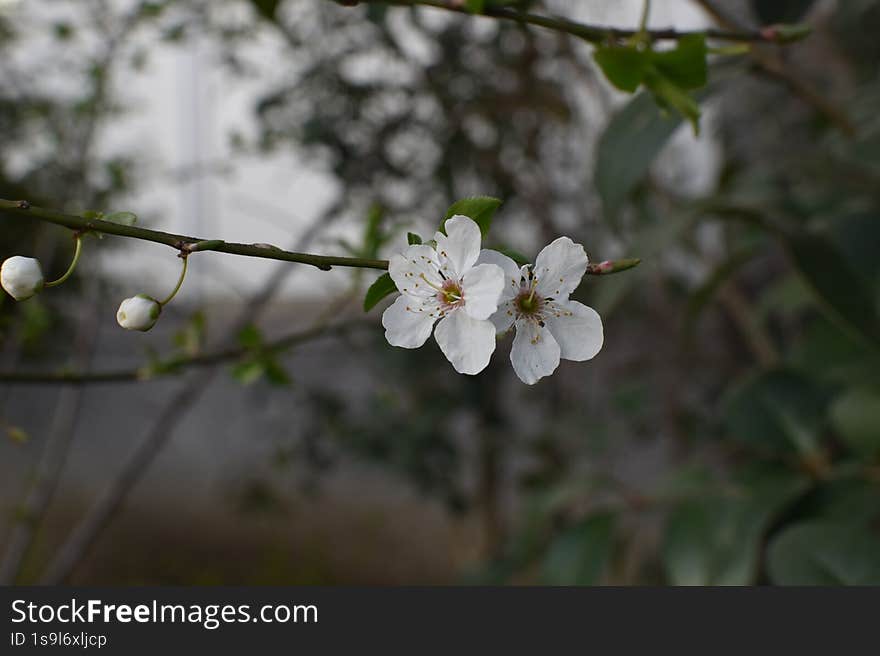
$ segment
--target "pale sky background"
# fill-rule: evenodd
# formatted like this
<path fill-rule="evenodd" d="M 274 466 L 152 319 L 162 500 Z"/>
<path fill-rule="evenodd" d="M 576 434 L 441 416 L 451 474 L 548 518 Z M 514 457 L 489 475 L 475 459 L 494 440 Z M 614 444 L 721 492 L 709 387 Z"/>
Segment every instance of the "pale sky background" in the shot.
<path fill-rule="evenodd" d="M 270 243 L 288 248 L 307 224 L 327 206 L 338 191 L 330 176 L 289 154 L 253 157 L 231 156 L 230 131 L 253 132 L 252 107 L 256 92 L 269 86 L 273 74 L 265 62 L 281 61 L 282 44 L 268 29 L 247 48 L 246 58 L 260 63 L 261 76 L 247 81 L 233 77 L 217 63 L 216 43 L 196 38 L 179 45 L 151 42 L 149 63 L 143 72 L 133 73 L 123 66 L 114 83 L 128 112 L 104 128 L 99 147 L 104 153 L 132 153 L 144 163 L 150 177 L 140 179 L 138 191 L 121 200 L 118 208 L 138 212 L 145 227 L 231 241 Z M 217 254 L 192 258 L 191 272 L 180 298 L 199 301 L 207 295 L 227 294 L 238 299 L 260 287 L 275 263 Z M 167 247 L 130 241 L 103 258 L 103 265 L 134 281 L 149 281 L 141 291 L 161 295 L 177 278 L 177 261 Z M 665 175 L 670 167 L 685 168 L 677 173 L 695 193 L 712 182 L 717 166 L 717 148 L 708 129 L 698 142 L 684 125 L 658 164 Z M 638 24 L 642 0 L 622 0 L 605 3 L 570 0 L 556 3 L 558 10 L 583 21 L 631 27 Z M 707 18 L 688 0 L 654 0 L 651 25 L 697 28 L 707 25 Z M 70 15 L 71 2 L 40 3 L 11 0 L 0 0 L 0 8 L 24 23 Z M 341 287 L 345 272 L 324 273 L 305 267 L 290 282 L 284 292 L 301 296 L 324 295 L 331 286 Z M 344 254 L 330 239 L 311 247 L 314 252 Z M 222 169 L 212 174 L 189 177 L 180 174 L 200 166 Z M 349 228 L 357 223 L 358 217 L 350 217 Z M 281 79 L 286 71 L 282 68 L 274 73 Z M 29 48 L 41 47 L 31 41 Z"/>

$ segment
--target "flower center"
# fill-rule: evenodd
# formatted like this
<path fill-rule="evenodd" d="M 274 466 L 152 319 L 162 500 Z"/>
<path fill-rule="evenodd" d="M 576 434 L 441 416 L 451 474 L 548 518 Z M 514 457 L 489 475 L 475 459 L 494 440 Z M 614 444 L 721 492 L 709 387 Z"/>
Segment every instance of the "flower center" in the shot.
<path fill-rule="evenodd" d="M 541 314 L 544 303 L 544 299 L 534 293 L 534 289 L 530 289 L 526 288 L 516 297 L 514 302 L 517 310 L 520 315 L 526 317 L 536 317 Z"/>
<path fill-rule="evenodd" d="M 438 290 L 436 297 L 443 308 L 448 309 L 459 307 L 464 305 L 464 295 L 460 283 L 455 280 L 446 279 Z"/>

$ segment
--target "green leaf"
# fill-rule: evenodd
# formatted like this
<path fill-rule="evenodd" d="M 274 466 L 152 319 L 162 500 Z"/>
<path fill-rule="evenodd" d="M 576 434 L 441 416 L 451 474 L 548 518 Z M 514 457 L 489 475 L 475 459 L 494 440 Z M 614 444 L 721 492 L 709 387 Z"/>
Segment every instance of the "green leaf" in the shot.
<path fill-rule="evenodd" d="M 612 555 L 614 540 L 615 518 L 612 514 L 603 513 L 590 516 L 564 531 L 553 540 L 542 563 L 541 572 L 541 583 L 548 585 L 594 585 L 600 583 Z"/>
<path fill-rule="evenodd" d="M 260 15 L 267 20 L 272 21 L 276 21 L 277 10 L 281 3 L 281 0 L 251 0 L 252 4 Z"/>
<path fill-rule="evenodd" d="M 624 201 L 644 178 L 657 155 L 680 124 L 678 117 L 664 117 L 648 94 L 642 93 L 635 97 L 619 112 L 613 116 L 599 141 L 595 171 L 595 183 L 607 214 L 614 215 L 620 208 Z"/>
<path fill-rule="evenodd" d="M 254 324 L 249 324 L 242 329 L 238 334 L 237 338 L 240 345 L 245 348 L 250 349 L 258 349 L 263 343 L 262 335 L 258 328 Z"/>
<path fill-rule="evenodd" d="M 832 403 L 830 411 L 832 425 L 839 436 L 852 450 L 870 460 L 880 456 L 880 389 L 868 387 L 848 389 Z"/>
<path fill-rule="evenodd" d="M 814 0 L 752 0 L 752 5 L 755 12 L 762 24 L 767 25 L 777 23 L 795 22 L 800 20 L 814 4 Z"/>
<path fill-rule="evenodd" d="M 662 108 L 676 112 L 689 121 L 695 134 L 699 135 L 699 122 L 701 111 L 698 102 L 684 89 L 661 73 L 649 71 L 645 79 L 645 86 L 651 91 L 657 104 Z"/>
<path fill-rule="evenodd" d="M 762 373 L 743 381 L 730 393 L 726 402 L 726 416 L 725 420 L 727 432 L 732 438 L 762 450 L 795 451 L 804 454 L 813 453 L 818 449 L 825 420 L 825 410 L 828 400 L 824 391 L 818 388 L 808 379 L 792 371 L 784 370 L 775 370 Z"/>
<path fill-rule="evenodd" d="M 877 314 L 873 293 L 866 281 L 854 271 L 847 260 L 827 235 L 801 232 L 786 236 L 785 242 L 794 265 L 829 318 L 875 347 L 880 344 L 880 319 Z"/>
<path fill-rule="evenodd" d="M 389 273 L 385 273 L 380 276 L 369 288 L 366 293 L 364 301 L 364 311 L 368 312 L 379 302 L 388 295 L 397 291 L 396 286 Z"/>
<path fill-rule="evenodd" d="M 850 385 L 867 382 L 877 377 L 875 372 L 880 371 L 880 353 L 870 350 L 862 340 L 844 330 L 824 316 L 818 316 L 807 325 L 791 346 L 787 358 L 793 368 L 803 372 L 814 380 Z"/>
<path fill-rule="evenodd" d="M 662 76 L 681 89 L 694 90 L 705 86 L 708 79 L 707 50 L 705 36 L 701 34 L 683 36 L 674 49 L 660 52 L 652 51 L 651 56 L 654 67 Z"/>
<path fill-rule="evenodd" d="M 631 93 L 635 92 L 642 83 L 649 63 L 649 54 L 632 46 L 598 46 L 593 53 L 594 59 L 612 85 L 621 90 Z"/>
<path fill-rule="evenodd" d="M 183 328 L 176 333 L 173 339 L 176 346 L 189 356 L 193 356 L 199 353 L 202 349 L 206 337 L 205 322 L 205 314 L 201 311 L 196 311 L 190 318 Z"/>
<path fill-rule="evenodd" d="M 232 367 L 231 374 L 234 379 L 243 385 L 249 385 L 254 383 L 264 375 L 265 371 L 265 363 L 260 360 L 249 360 L 237 364 Z"/>
<path fill-rule="evenodd" d="M 291 384 L 291 379 L 286 370 L 275 358 L 265 357 L 260 360 L 263 366 L 263 374 L 268 382 L 272 385 L 279 386 L 285 386 Z"/>
<path fill-rule="evenodd" d="M 667 523 L 663 551 L 664 563 L 670 583 L 674 585 L 746 585 L 754 583 L 757 575 L 761 540 L 775 518 L 807 488 L 807 480 L 780 472 L 763 472 L 758 476 L 742 480 L 729 494 L 705 496 L 683 503 L 672 512 Z"/>
<path fill-rule="evenodd" d="M 859 479 L 843 478 L 828 481 L 816 489 L 802 509 L 805 516 L 838 523 L 843 517 L 849 525 L 861 524 L 866 526 L 875 525 L 880 518 L 880 497 L 876 483 L 867 478 Z"/>
<path fill-rule="evenodd" d="M 21 444 L 28 442 L 30 438 L 29 434 L 24 430 L 17 426 L 7 425 L 6 430 L 8 438 L 14 442 Z"/>
<path fill-rule="evenodd" d="M 445 233 L 445 221 L 455 215 L 463 215 L 469 217 L 477 223 L 484 238 L 488 233 L 495 213 L 502 203 L 502 200 L 492 197 L 473 197 L 463 199 L 456 202 L 448 209 L 440 228 L 440 232 Z"/>
<path fill-rule="evenodd" d="M 415 233 L 409 232 L 407 234 L 407 240 L 409 245 L 419 245 L 423 243 L 421 236 Z"/>
<path fill-rule="evenodd" d="M 464 4 L 464 8 L 469 12 L 475 14 L 482 14 L 485 8 L 485 0 L 465 0 Z"/>
<path fill-rule="evenodd" d="M 768 549 L 768 572 L 772 582 L 781 585 L 880 585 L 880 539 L 868 526 L 825 521 L 811 521 L 793 525 L 781 533 L 771 543 Z"/>
<path fill-rule="evenodd" d="M 137 222 L 137 215 L 131 212 L 122 211 L 120 212 L 115 212 L 102 216 L 102 220 L 122 225 L 131 226 Z"/>

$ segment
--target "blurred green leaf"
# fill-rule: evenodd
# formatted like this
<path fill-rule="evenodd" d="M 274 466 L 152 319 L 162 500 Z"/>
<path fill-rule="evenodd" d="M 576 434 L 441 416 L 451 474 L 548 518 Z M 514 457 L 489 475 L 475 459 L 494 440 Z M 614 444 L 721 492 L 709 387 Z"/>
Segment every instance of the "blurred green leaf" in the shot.
<path fill-rule="evenodd" d="M 174 344 L 181 350 L 189 356 L 193 356 L 201 352 L 206 337 L 205 322 L 205 314 L 201 311 L 196 311 L 189 319 L 183 327 L 174 334 Z"/>
<path fill-rule="evenodd" d="M 23 429 L 17 426 L 7 425 L 6 428 L 6 433 L 9 439 L 17 443 L 22 444 L 28 442 L 30 439 L 30 435 Z"/>
<path fill-rule="evenodd" d="M 23 346 L 29 351 L 34 351 L 44 349 L 43 338 L 47 336 L 53 325 L 53 315 L 47 307 L 43 299 L 38 296 L 31 299 L 26 303 L 21 304 L 23 316 L 21 338 Z"/>
<path fill-rule="evenodd" d="M 848 524 L 875 525 L 880 518 L 880 482 L 857 478 L 842 478 L 826 482 L 811 493 L 803 508 L 806 517 L 836 522 L 844 521 Z"/>
<path fill-rule="evenodd" d="M 777 23 L 784 23 L 795 22 L 799 20 L 804 16 L 814 3 L 814 0 L 752 0 L 752 5 L 755 12 L 762 24 L 767 25 Z"/>
<path fill-rule="evenodd" d="M 874 212 L 862 212 L 864 213 L 851 214 L 836 218 L 830 226 L 829 230 L 835 244 L 839 249 L 843 257 L 857 275 L 861 276 L 865 283 L 876 287 L 880 280 L 880 259 L 877 255 L 880 251 L 880 217 Z"/>
<path fill-rule="evenodd" d="M 455 215 L 461 215 L 469 217 L 477 223 L 484 238 L 488 234 L 495 213 L 502 203 L 502 200 L 492 197 L 473 197 L 460 200 L 450 206 L 440 227 L 440 231 L 445 234 L 445 221 Z"/>
<path fill-rule="evenodd" d="M 281 0 L 251 0 L 252 4 L 260 15 L 267 20 L 275 22 L 278 8 L 281 4 Z"/>
<path fill-rule="evenodd" d="M 851 388 L 833 401 L 830 410 L 831 423 L 839 437 L 845 442 L 848 447 L 861 456 L 870 459 L 880 456 L 880 390 L 874 387 Z"/>
<path fill-rule="evenodd" d="M 243 385 L 248 385 L 252 384 L 258 380 L 263 376 L 265 371 L 264 364 L 258 360 L 250 360 L 245 362 L 239 363 L 233 366 L 231 370 L 231 375 L 235 380 Z"/>
<path fill-rule="evenodd" d="M 875 306 L 874 295 L 861 276 L 857 275 L 828 236 L 804 232 L 788 235 L 786 241 L 793 263 L 812 291 L 820 305 L 832 319 L 838 322 L 845 328 L 876 346 L 880 344 L 880 323 Z"/>
<path fill-rule="evenodd" d="M 378 277 L 368 289 L 366 293 L 363 306 L 365 312 L 369 312 L 375 305 L 388 295 L 398 291 L 394 282 L 389 274 L 385 273 Z"/>
<path fill-rule="evenodd" d="M 719 263 L 703 282 L 690 294 L 685 311 L 685 317 L 684 322 L 686 339 L 691 339 L 702 312 L 714 298 L 717 292 L 731 276 L 750 260 L 754 253 L 753 248 L 742 248 L 733 252 L 729 256 Z"/>
<path fill-rule="evenodd" d="M 274 358 L 264 356 L 261 360 L 263 367 L 263 374 L 268 382 L 272 385 L 279 386 L 284 386 L 289 385 L 292 381 L 285 368 Z"/>
<path fill-rule="evenodd" d="M 422 238 L 418 234 L 411 232 L 407 232 L 407 241 L 409 245 L 418 245 L 422 244 Z"/>
<path fill-rule="evenodd" d="M 652 93 L 655 101 L 661 108 L 673 111 L 679 114 L 690 122 L 695 134 L 699 134 L 699 123 L 701 112 L 698 102 L 683 88 L 659 72 L 650 71 L 645 80 L 645 85 Z"/>
<path fill-rule="evenodd" d="M 772 582 L 781 585 L 880 585 L 880 538 L 866 526 L 824 521 L 811 521 L 794 525 L 781 532 L 770 544 L 768 550 L 768 571 Z"/>
<path fill-rule="evenodd" d="M 237 338 L 240 345 L 245 348 L 252 349 L 258 348 L 262 345 L 263 341 L 262 335 L 258 328 L 253 323 L 246 326 L 238 333 Z"/>
<path fill-rule="evenodd" d="M 788 361 L 793 368 L 818 381 L 825 381 L 850 385 L 868 382 L 876 377 L 876 372 L 880 370 L 880 355 L 865 346 L 864 342 L 823 316 L 818 316 L 807 325 L 791 346 L 788 356 Z"/>
<path fill-rule="evenodd" d="M 818 449 L 828 401 L 826 392 L 798 373 L 784 369 L 760 373 L 739 383 L 729 395 L 726 404 L 726 430 L 731 437 L 761 450 L 774 449 L 787 451 L 794 450 L 804 454 L 814 452 Z"/>
<path fill-rule="evenodd" d="M 625 92 L 634 93 L 642 83 L 649 62 L 647 53 L 638 49 L 634 46 L 627 46 L 610 45 L 597 47 L 594 51 L 593 57 L 611 84 Z"/>
<path fill-rule="evenodd" d="M 715 496 L 707 496 L 685 502 L 675 509 L 668 519 L 663 550 L 664 563 L 670 583 L 674 585 L 748 585 L 754 583 L 757 575 L 761 541 L 773 520 L 807 488 L 807 480 L 781 471 L 773 474 L 766 473 L 740 481 L 733 493 Z"/>
<path fill-rule="evenodd" d="M 681 37 L 674 49 L 651 53 L 653 65 L 662 76 L 681 89 L 686 90 L 694 90 L 705 86 L 708 80 L 707 51 L 705 36 L 701 34 L 694 34 Z"/>
<path fill-rule="evenodd" d="M 595 171 L 595 183 L 607 215 L 615 215 L 628 196 L 644 178 L 655 158 L 680 124 L 680 118 L 664 116 L 648 94 L 642 93 L 633 98 L 624 108 L 613 116 L 599 141 Z"/>
<path fill-rule="evenodd" d="M 541 569 L 541 583 L 548 585 L 595 585 L 600 583 L 612 555 L 614 541 L 615 517 L 609 513 L 602 513 L 588 517 L 557 535 L 551 543 L 544 558 Z"/>

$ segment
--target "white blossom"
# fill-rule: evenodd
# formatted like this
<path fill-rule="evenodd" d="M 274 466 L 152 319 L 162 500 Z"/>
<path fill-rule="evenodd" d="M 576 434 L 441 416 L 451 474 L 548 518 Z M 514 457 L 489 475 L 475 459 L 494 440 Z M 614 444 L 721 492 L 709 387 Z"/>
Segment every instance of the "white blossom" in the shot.
<path fill-rule="evenodd" d="M 468 217 L 457 215 L 445 221 L 446 234 L 437 231 L 434 238 L 436 245 L 411 245 L 405 251 L 390 258 L 389 273 L 401 294 L 383 314 L 382 322 L 387 340 L 391 345 L 411 349 L 421 347 L 433 332 L 438 345 L 458 373 L 475 375 L 487 366 L 496 344 L 495 329 L 489 319 L 497 309 L 504 282 L 504 273 L 500 267 L 490 263 L 475 265 L 480 253 L 481 234 L 478 225 Z"/>
<path fill-rule="evenodd" d="M 569 299 L 570 294 L 576 289 L 587 269 L 588 259 L 583 247 L 567 237 L 560 237 L 544 248 L 537 257 L 534 265 L 518 266 L 511 258 L 492 250 L 482 250 L 478 262 L 500 266 L 506 276 L 499 309 L 491 318 L 498 332 L 505 333 L 514 325 L 516 332 L 511 351 L 510 358 L 515 372 L 522 381 L 530 385 L 555 372 L 561 358 L 576 361 L 590 360 L 599 352 L 603 344 L 603 328 L 601 319 L 594 309 Z"/>
<path fill-rule="evenodd" d="M 44 280 L 39 261 L 35 259 L 21 256 L 14 256 L 5 260 L 0 268 L 0 282 L 2 286 L 15 300 L 20 301 L 31 297 L 42 289 L 44 285 Z"/>
<path fill-rule="evenodd" d="M 161 306 L 157 300 L 144 294 L 139 295 L 123 300 L 119 307 L 116 316 L 119 325 L 128 330 L 148 331 L 154 326 L 161 312 Z"/>

